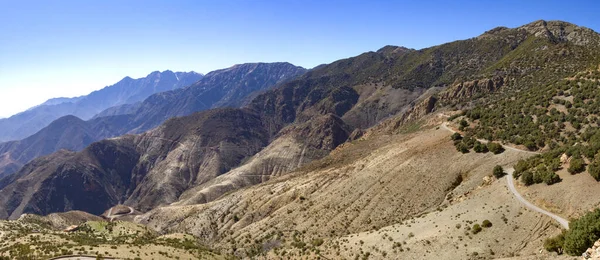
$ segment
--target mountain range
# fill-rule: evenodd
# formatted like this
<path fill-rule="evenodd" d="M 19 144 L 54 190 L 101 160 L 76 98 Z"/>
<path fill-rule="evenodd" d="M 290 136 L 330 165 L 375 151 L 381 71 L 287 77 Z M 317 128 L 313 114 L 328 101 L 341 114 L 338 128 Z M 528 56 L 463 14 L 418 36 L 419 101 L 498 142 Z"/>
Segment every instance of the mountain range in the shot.
<path fill-rule="evenodd" d="M 581 254 L 600 237 L 592 223 L 597 214 L 589 211 L 600 203 L 598 180 L 600 149 L 596 103 L 600 98 L 600 35 L 592 30 L 562 21 L 538 21 L 515 28 L 497 27 L 478 36 L 418 50 L 393 45 L 307 70 L 285 63 L 244 64 L 212 72 L 190 86 L 151 95 L 143 101 L 111 108 L 87 122 L 71 116 L 59 119 L 25 142 L 0 144 L 2 168 L 13 172 L 0 179 L 0 217 L 27 224 L 27 214 L 47 215 L 52 213 L 84 211 L 96 215 L 111 215 L 113 207 L 132 214 L 127 219 L 163 234 L 187 233 L 202 244 L 232 258 L 328 258 L 477 259 L 494 258 L 537 259 L 562 258 L 557 253 Z M 557 215 L 575 219 L 565 229 L 541 210 L 531 210 L 534 203 Z M 57 216 L 31 222 L 51 226 Z M 58 143 L 72 146 L 75 151 L 59 150 Z M 513 188 L 511 178 L 519 179 L 523 184 Z M 26 156 L 28 163 L 17 161 Z M 496 145 L 504 149 L 487 149 Z"/>
<path fill-rule="evenodd" d="M 78 151 L 95 141 L 128 133 L 139 133 L 157 126 L 169 118 L 179 116 L 188 115 L 192 113 L 216 107 L 237 106 L 243 104 L 248 96 L 257 91 L 265 90 L 279 83 L 303 73 L 305 69 L 286 63 L 254 63 L 238 65 L 231 68 L 211 72 L 195 83 L 187 87 L 169 91 L 157 93 L 138 103 L 118 106 L 101 113 L 107 116 L 97 116 L 87 121 L 75 117 L 71 115 L 57 119 L 48 126 L 33 135 L 22 140 L 0 143 L 0 176 L 5 176 L 13 173 L 24 164 L 37 157 L 63 149 Z M 129 107 L 128 111 L 120 110 L 124 107 Z"/>
<path fill-rule="evenodd" d="M 135 79 L 128 77 L 124 78 L 115 84 L 93 92 L 87 95 L 73 98 L 57 98 L 51 99 L 39 105 L 5 119 L 0 119 L 0 141 L 6 141 L 23 139 L 35 133 L 45 127 L 54 120 L 67 115 L 73 115 L 84 120 L 90 119 L 95 115 L 110 107 L 134 103 L 141 101 L 153 94 L 188 86 L 202 78 L 204 75 L 193 72 L 173 72 L 168 70 L 163 72 L 155 71 L 143 78 Z"/>

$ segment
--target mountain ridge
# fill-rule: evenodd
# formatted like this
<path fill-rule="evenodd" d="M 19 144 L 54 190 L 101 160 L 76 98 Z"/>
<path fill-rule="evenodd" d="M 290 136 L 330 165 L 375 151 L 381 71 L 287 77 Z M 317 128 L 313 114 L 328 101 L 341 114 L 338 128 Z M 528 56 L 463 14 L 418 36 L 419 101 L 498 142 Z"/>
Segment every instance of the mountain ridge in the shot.
<path fill-rule="evenodd" d="M 392 255 L 407 258 L 482 258 L 511 257 L 517 254 L 548 258 L 556 255 L 538 252 L 545 245 L 541 238 L 559 234 L 561 230 L 534 212 L 524 210 L 506 190 L 505 183 L 492 169 L 517 164 L 517 172 L 541 180 L 539 173 L 550 169 L 545 164 L 549 159 L 564 180 L 552 187 L 553 195 L 537 186 L 518 187 L 544 203 L 544 207 L 565 211 L 572 216 L 585 212 L 587 205 L 597 205 L 599 196 L 591 196 L 577 205 L 570 203 L 581 186 L 586 193 L 597 194 L 596 183 L 581 184 L 580 178 L 594 178 L 566 171 L 585 155 L 591 165 L 600 165 L 595 156 L 600 148 L 586 143 L 598 140 L 597 119 L 587 118 L 584 108 L 594 107 L 598 93 L 599 35 L 567 23 L 538 21 L 522 27 L 492 29 L 481 36 L 417 50 L 390 46 L 320 66 L 262 92 L 241 108 L 218 108 L 172 118 L 150 131 L 97 141 L 79 152 L 60 151 L 34 160 L 13 175 L 0 179 L 0 218 L 16 219 L 23 213 L 47 214 L 51 212 L 81 209 L 98 214 L 119 203 L 146 212 L 133 219 L 162 233 L 187 232 L 217 249 L 240 258 L 348 257 L 381 258 Z M 564 143 L 587 149 L 554 150 L 545 156 L 509 149 L 499 154 L 488 152 L 475 140 L 488 128 L 504 130 L 491 132 L 500 136 L 530 138 L 519 133 L 536 122 L 543 126 L 530 135 L 565 124 Z M 448 117 L 466 135 L 456 136 L 441 128 Z M 153 100 L 181 100 L 178 90 L 155 96 Z M 160 108 L 157 116 L 185 114 L 183 109 Z M 197 104 L 207 92 L 198 91 L 196 95 L 185 97 Z M 551 107 L 557 110 L 548 116 L 543 108 Z M 556 155 L 568 158 L 555 164 Z"/>
<path fill-rule="evenodd" d="M 193 72 L 177 73 L 168 70 L 161 73 L 156 71 L 143 78 L 135 79 L 127 77 L 114 84 L 80 97 L 51 99 L 42 104 L 4 119 L 0 119 L 0 141 L 19 140 L 31 135 L 42 129 L 54 120 L 66 115 L 74 115 L 86 120 L 91 118 L 96 114 L 112 106 L 133 103 L 141 101 L 150 95 L 159 92 L 183 87 L 193 83 L 200 79 L 204 75 Z"/>
<path fill-rule="evenodd" d="M 106 116 L 95 117 L 87 121 L 66 116 L 56 120 L 47 127 L 29 137 L 19 141 L 0 143 L 0 163 L 0 176 L 4 176 L 12 173 L 23 164 L 38 156 L 45 155 L 60 149 L 66 149 L 78 151 L 95 141 L 128 133 L 140 133 L 155 127 L 172 117 L 188 115 L 195 112 L 216 107 L 239 106 L 246 96 L 257 91 L 265 90 L 278 83 L 286 80 L 304 72 L 303 68 L 287 63 L 255 63 L 240 65 L 236 67 L 211 72 L 195 84 L 175 90 L 157 93 L 152 95 L 142 102 L 110 108 L 103 112 Z M 65 132 L 71 133 L 72 140 L 61 139 Z M 79 122 L 79 124 L 69 124 L 69 118 L 73 122 Z"/>

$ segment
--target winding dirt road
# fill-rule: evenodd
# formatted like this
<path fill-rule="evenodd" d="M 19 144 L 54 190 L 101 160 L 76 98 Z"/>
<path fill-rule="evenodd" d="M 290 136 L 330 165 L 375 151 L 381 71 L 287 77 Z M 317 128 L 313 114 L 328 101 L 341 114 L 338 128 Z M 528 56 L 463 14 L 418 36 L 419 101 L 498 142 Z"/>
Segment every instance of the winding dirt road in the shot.
<path fill-rule="evenodd" d="M 516 198 L 518 200 L 528 208 L 537 212 L 541 213 L 550 217 L 556 220 L 562 226 L 566 229 L 570 228 L 569 227 L 569 222 L 565 219 L 546 210 L 542 209 L 531 203 L 525 199 L 519 194 L 514 185 L 514 179 L 512 175 L 515 169 L 511 167 L 508 167 L 504 169 L 507 174 L 506 178 L 507 180 L 507 185 L 509 189 L 513 194 Z"/>
<path fill-rule="evenodd" d="M 505 167 L 504 169 L 507 174 L 506 178 L 507 180 L 507 186 L 511 192 L 512 192 L 516 199 L 530 209 L 548 216 L 560 223 L 563 228 L 568 229 L 569 227 L 569 221 L 561 217 L 550 212 L 540 208 L 526 200 L 521 195 L 516 189 L 514 185 L 514 180 L 512 176 L 514 171 L 514 167 Z M 539 152 L 535 152 L 523 150 L 517 148 L 504 145 L 501 144 L 504 149 L 508 149 L 519 152 L 523 152 L 533 154 L 539 154 Z M 444 122 L 441 127 L 453 133 L 458 132 L 447 126 L 448 122 Z M 487 140 L 477 139 L 480 143 L 487 143 Z"/>
<path fill-rule="evenodd" d="M 114 218 L 126 215 L 129 215 L 134 213 L 134 209 L 132 207 L 126 206 L 128 207 L 130 211 L 129 213 L 121 214 L 112 215 L 113 207 L 110 208 L 108 213 L 106 217 L 112 222 L 114 219 Z"/>

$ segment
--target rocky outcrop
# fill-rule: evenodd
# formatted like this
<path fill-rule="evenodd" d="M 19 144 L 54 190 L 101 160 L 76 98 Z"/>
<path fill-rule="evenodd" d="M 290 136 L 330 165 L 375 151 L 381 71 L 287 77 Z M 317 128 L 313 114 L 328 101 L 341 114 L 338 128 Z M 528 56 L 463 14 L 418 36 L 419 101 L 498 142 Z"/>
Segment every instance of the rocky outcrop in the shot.
<path fill-rule="evenodd" d="M 485 94 L 497 91 L 500 87 L 504 86 L 505 82 L 504 78 L 500 77 L 494 77 L 489 79 L 482 79 L 457 83 L 454 84 L 440 94 L 439 97 L 440 101 L 445 104 L 451 104 L 470 99 L 475 97 L 479 95 Z"/>
<path fill-rule="evenodd" d="M 582 255 L 582 259 L 591 259 L 596 260 L 600 259 L 600 240 L 597 240 L 592 247 L 587 249 Z"/>
<path fill-rule="evenodd" d="M 566 22 L 560 21 L 548 21 L 540 20 L 520 27 L 517 29 L 522 29 L 538 37 L 543 37 L 549 39 L 553 42 L 568 42 L 577 45 L 584 46 L 592 44 L 598 46 L 598 34 L 591 29 Z"/>

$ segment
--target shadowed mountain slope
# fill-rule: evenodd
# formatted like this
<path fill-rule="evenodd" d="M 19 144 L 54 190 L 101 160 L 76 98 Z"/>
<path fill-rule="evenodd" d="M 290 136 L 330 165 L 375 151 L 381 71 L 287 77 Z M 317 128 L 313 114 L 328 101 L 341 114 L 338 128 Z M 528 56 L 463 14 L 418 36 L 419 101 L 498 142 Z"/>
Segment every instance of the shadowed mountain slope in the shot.
<path fill-rule="evenodd" d="M 189 205 L 222 199 L 235 190 L 287 174 L 311 161 L 324 157 L 351 137 L 356 139 L 365 128 L 374 126 L 394 132 L 407 123 L 411 123 L 444 106 L 467 106 L 493 98 L 495 93 L 531 88 L 590 67 L 598 60 L 598 34 L 564 22 L 537 22 L 515 29 L 497 28 L 478 37 L 418 50 L 387 46 L 379 50 L 318 67 L 290 81 L 281 83 L 256 97 L 243 109 L 216 109 L 170 120 L 159 127 L 143 134 L 125 136 L 97 142 L 78 153 L 60 152 L 31 162 L 15 175 L 0 181 L 0 208 L 6 209 L 1 217 L 16 217 L 22 213 L 45 213 L 73 209 L 102 212 L 113 204 L 122 203 L 143 211 L 167 204 Z M 178 94 L 183 89 L 152 96 L 143 103 L 151 104 L 155 100 L 173 100 L 178 106 L 156 106 L 155 122 L 159 122 L 162 114 L 181 115 L 200 105 L 203 98 L 213 95 L 211 91 L 201 91 L 195 96 L 185 97 Z M 61 199 L 49 200 L 57 191 L 76 190 L 73 194 L 58 194 Z M 132 131 L 141 131 L 150 126 L 142 124 Z M 102 178 L 120 180 L 108 183 Z M 203 85 L 201 81 L 189 88 Z"/>

